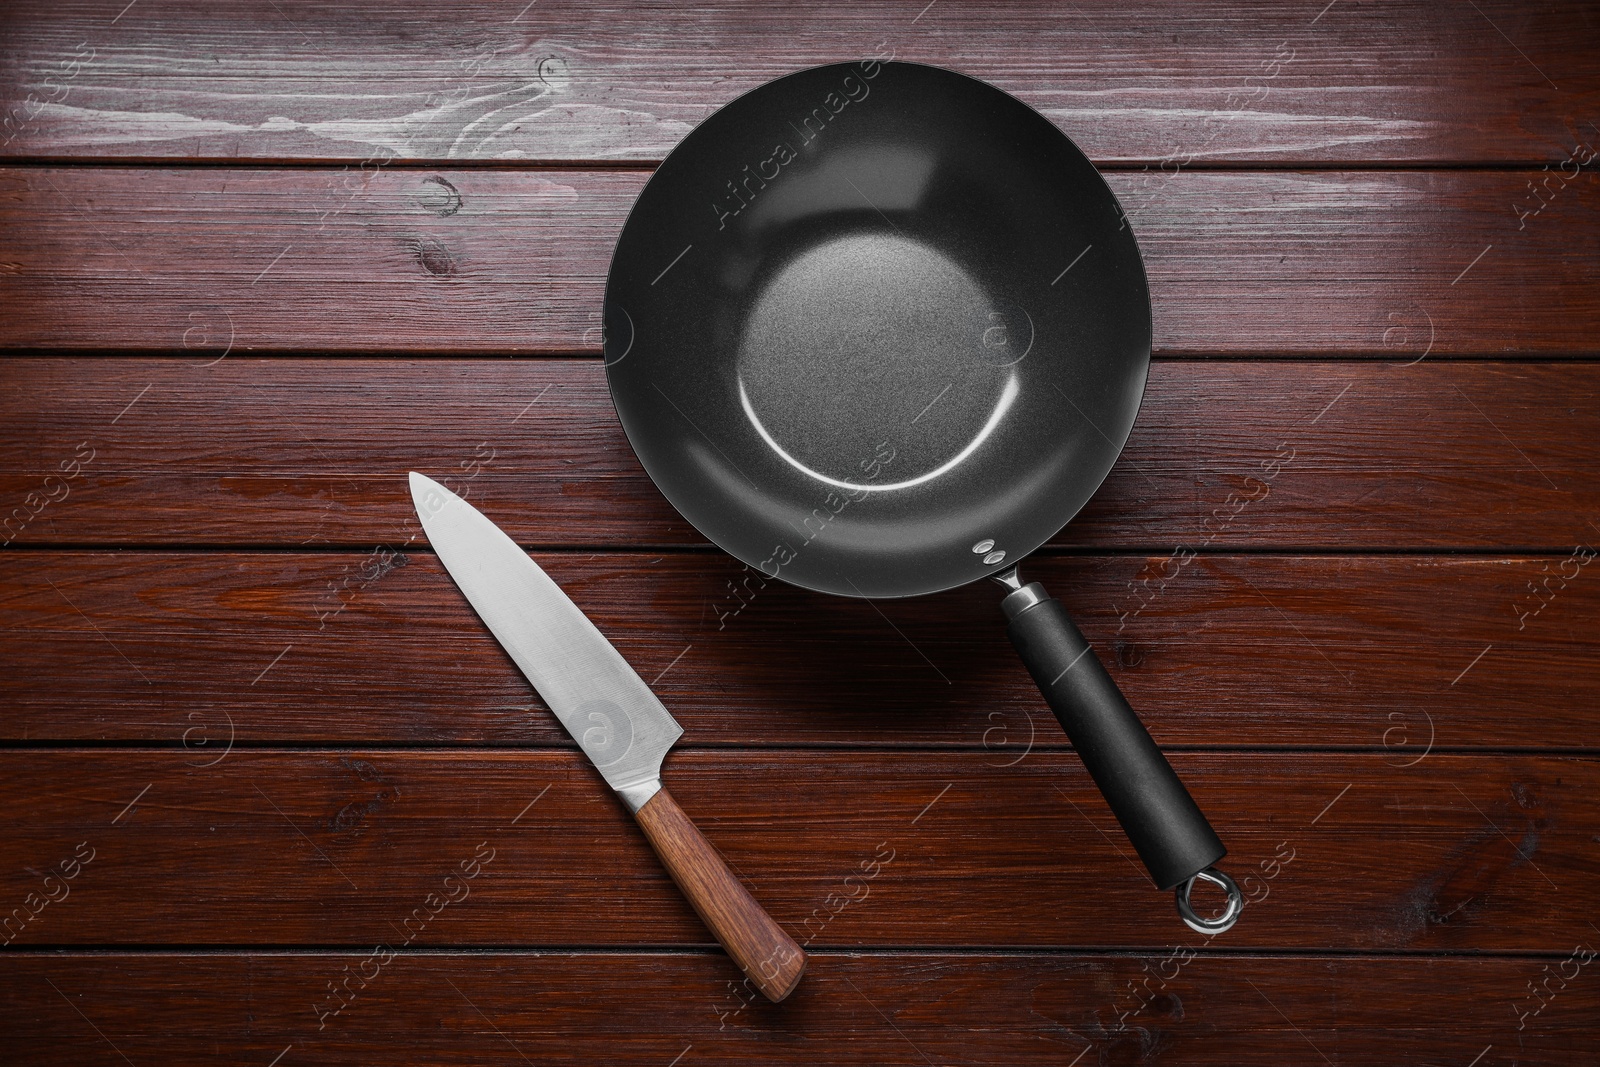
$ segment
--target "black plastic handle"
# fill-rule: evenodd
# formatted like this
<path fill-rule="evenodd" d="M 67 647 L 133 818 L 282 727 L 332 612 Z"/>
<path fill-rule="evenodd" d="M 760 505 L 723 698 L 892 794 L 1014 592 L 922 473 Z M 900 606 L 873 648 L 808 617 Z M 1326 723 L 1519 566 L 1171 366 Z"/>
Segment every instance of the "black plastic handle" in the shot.
<path fill-rule="evenodd" d="M 1002 605 L 1009 620 L 1008 633 L 1020 656 L 1158 887 L 1164 890 L 1183 885 L 1226 855 L 1225 847 L 1064 608 L 1037 583 L 1030 583 L 1007 596 Z"/>

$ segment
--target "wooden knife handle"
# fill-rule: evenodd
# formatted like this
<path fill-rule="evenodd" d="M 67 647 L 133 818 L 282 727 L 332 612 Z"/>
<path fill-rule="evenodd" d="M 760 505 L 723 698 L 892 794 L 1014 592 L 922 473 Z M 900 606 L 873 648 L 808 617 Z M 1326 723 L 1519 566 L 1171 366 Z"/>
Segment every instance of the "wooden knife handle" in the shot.
<path fill-rule="evenodd" d="M 805 970 L 807 958 L 795 941 L 773 920 L 726 865 L 725 861 L 663 787 L 634 814 L 661 860 L 702 920 L 753 984 L 772 1002 L 781 1001 L 793 991 Z"/>

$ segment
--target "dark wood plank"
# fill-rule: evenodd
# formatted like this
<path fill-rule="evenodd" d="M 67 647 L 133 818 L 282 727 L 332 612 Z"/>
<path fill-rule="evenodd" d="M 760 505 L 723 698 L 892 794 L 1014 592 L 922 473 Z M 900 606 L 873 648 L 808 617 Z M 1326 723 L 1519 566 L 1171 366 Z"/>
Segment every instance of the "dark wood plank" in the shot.
<path fill-rule="evenodd" d="M 221 9 L 193 0 L 119 11 L 117 5 L 35 2 L 7 5 L 3 94 L 11 104 L 4 151 L 18 155 L 97 158 L 537 159 L 658 159 L 710 111 L 752 87 L 797 68 L 876 55 L 954 67 L 1010 90 L 1045 113 L 1100 160 L 1232 162 L 1345 160 L 1444 161 L 1560 159 L 1587 130 L 1600 81 L 1600 30 L 1591 7 L 1575 1 L 1524 7 L 1502 0 L 1443 10 L 1425 2 L 1323 5 L 1237 0 L 1198 7 L 1175 2 L 1133 7 L 1103 0 L 1077 4 L 856 2 L 826 11 L 748 2 L 705 6 L 541 0 L 536 10 L 482 1 L 405 8 L 367 2 L 332 6 L 296 0 L 258 0 Z"/>
<path fill-rule="evenodd" d="M 93 852 L 62 901 L 39 906 L 12 944 L 370 944 L 411 935 L 430 945 L 712 945 L 711 940 L 619 801 L 605 792 L 597 773 L 574 753 L 287 752 L 237 749 L 209 768 L 178 751 L 10 751 L 0 754 L 0 800 L 11 827 L 0 845 L 0 898 L 23 907 L 45 871 L 82 847 Z M 664 779 L 771 915 L 805 946 L 937 945 L 1158 947 L 1194 941 L 1119 838 L 1085 772 L 1070 754 L 1036 752 L 1007 768 L 985 753 L 683 752 L 669 756 Z M 1566 951 L 1591 934 L 1585 889 L 1600 873 L 1594 838 L 1600 831 L 1600 761 L 1590 758 L 1434 755 L 1401 770 L 1378 755 L 1178 755 L 1173 762 L 1232 850 L 1226 864 L 1254 900 L 1224 943 L 1231 948 L 1445 951 Z M 475 861 L 482 868 L 467 902 L 407 928 L 416 907 L 438 912 Z"/>
<path fill-rule="evenodd" d="M 17 1061 L 62 1064 L 212 1064 L 220 1047 L 234 1062 L 308 1064 L 394 1061 L 481 1065 L 570 1064 L 816 1064 L 825 1042 L 828 1063 L 891 1064 L 1115 1064 L 1152 1061 L 1273 1067 L 1296 1063 L 1402 1063 L 1572 1065 L 1594 1049 L 1593 1019 L 1600 1008 L 1592 932 L 1575 958 L 1303 958 L 1190 954 L 1189 946 L 1138 956 L 981 954 L 818 955 L 796 994 L 782 1005 L 747 1004 L 749 993 L 728 980 L 727 962 L 710 954 L 403 954 L 379 966 L 367 953 L 54 956 L 12 951 L 0 958 L 0 1024 Z M 334 1016 L 326 983 L 349 977 L 346 1006 Z M 1526 986 L 1548 982 L 1538 1015 L 1518 1016 L 1540 1004 Z"/>
<path fill-rule="evenodd" d="M 257 350 L 517 353 L 598 350 L 603 281 L 616 235 L 646 176 L 608 171 L 418 171 L 70 168 L 0 169 L 0 229 L 9 235 L 0 293 L 10 309 L 0 326 L 0 345 L 208 352 Z M 1541 171 L 1111 174 L 1110 185 L 1123 197 L 1146 258 L 1155 309 L 1155 347 L 1163 355 L 1447 355 L 1592 353 L 1600 311 L 1600 175 Z"/>
<path fill-rule="evenodd" d="M 356 553 L 47 552 L 0 555 L 0 658 L 28 669 L 0 672 L 0 735 L 7 741 L 135 741 L 185 747 L 186 759 L 202 764 L 229 744 L 368 743 L 571 747 L 568 738 L 474 614 L 431 552 L 392 558 Z M 1600 706 L 1600 579 L 1580 558 L 1304 557 L 1246 555 L 1192 558 L 1044 557 L 1026 570 L 1066 603 L 1158 740 L 1176 746 L 1365 746 L 1400 767 L 1434 748 L 1594 747 L 1593 707 Z M 1064 749 L 1067 741 L 1005 639 L 996 590 L 984 583 L 937 596 L 875 605 L 744 579 L 739 566 L 722 555 L 537 553 L 537 557 L 664 699 L 695 745 L 950 745 L 984 751 L 997 767 L 1036 749 Z"/>
<path fill-rule="evenodd" d="M 204 352 L 192 360 L 11 359 L 0 364 L 0 497 L 13 543 L 407 545 L 417 530 L 404 475 L 410 468 L 449 480 L 525 544 L 608 546 L 705 544 L 646 478 L 617 423 L 598 360 L 484 361 L 255 360 Z M 1100 492 L 1054 543 L 1074 547 L 1117 546 L 1170 555 L 1178 545 L 1226 550 L 1260 547 L 1566 549 L 1598 535 L 1590 517 L 1600 512 L 1600 367 L 1581 364 L 1442 364 L 1157 362 L 1128 448 Z M 59 500 L 63 487 L 43 480 L 91 453 Z"/>
<path fill-rule="evenodd" d="M 1588 5 L 1214 5 L 860 4 L 844 9 L 587 5 L 355 7 L 252 0 L 223 14 L 199 3 L 28 4 L 0 14 L 0 229 L 0 348 L 81 354 L 0 365 L 0 662 L 0 919 L 0 1059 L 58 1062 L 454 1062 L 1273 1063 L 1576 1063 L 1593 1056 L 1600 766 L 1591 740 L 1598 588 L 1584 569 L 1600 512 L 1600 221 L 1595 176 L 1561 171 L 1600 137 L 1600 21 Z M 1111 167 L 1151 265 L 1159 356 L 1139 432 L 1103 493 L 1030 570 L 1073 606 L 1228 842 L 1251 903 L 1234 932 L 1205 944 L 1149 885 L 1001 636 L 989 588 L 875 607 L 768 585 L 743 604 L 740 567 L 702 542 L 643 478 L 610 410 L 595 355 L 601 285 L 613 239 L 652 162 L 719 103 L 786 69 L 875 51 L 960 67 L 1020 94 Z M 807 981 L 778 1009 L 753 1000 L 651 852 L 415 539 L 401 474 L 446 474 L 530 546 L 654 684 L 691 732 L 666 769 L 671 789 L 764 905 L 814 955 Z M 330 987 L 382 944 L 400 954 L 336 1016 Z M 247 359 L 253 352 L 405 355 L 399 360 Z"/>

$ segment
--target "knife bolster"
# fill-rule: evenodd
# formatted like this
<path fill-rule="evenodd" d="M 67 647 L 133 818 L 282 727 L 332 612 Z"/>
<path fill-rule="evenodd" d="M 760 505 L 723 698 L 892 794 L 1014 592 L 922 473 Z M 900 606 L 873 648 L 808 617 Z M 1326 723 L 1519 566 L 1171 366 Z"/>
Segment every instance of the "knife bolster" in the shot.
<path fill-rule="evenodd" d="M 661 790 L 662 784 L 659 775 L 651 778 L 614 787 L 614 791 L 621 797 L 631 813 L 636 813 L 653 797 Z"/>

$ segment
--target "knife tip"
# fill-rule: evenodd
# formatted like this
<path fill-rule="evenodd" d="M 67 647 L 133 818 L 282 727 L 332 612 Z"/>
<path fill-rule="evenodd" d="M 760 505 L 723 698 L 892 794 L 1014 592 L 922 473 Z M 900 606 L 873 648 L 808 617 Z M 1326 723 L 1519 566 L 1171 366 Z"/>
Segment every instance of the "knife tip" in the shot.
<path fill-rule="evenodd" d="M 412 470 L 409 474 L 409 486 L 414 505 L 419 515 L 425 518 L 437 512 L 452 494 L 440 484 L 427 476 Z"/>
<path fill-rule="evenodd" d="M 433 479 L 417 471 L 410 471 L 408 477 L 410 489 L 414 497 L 420 498 L 421 495 L 429 490 L 441 490 L 445 488 Z"/>

